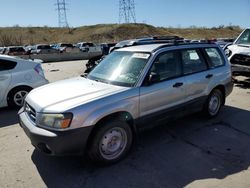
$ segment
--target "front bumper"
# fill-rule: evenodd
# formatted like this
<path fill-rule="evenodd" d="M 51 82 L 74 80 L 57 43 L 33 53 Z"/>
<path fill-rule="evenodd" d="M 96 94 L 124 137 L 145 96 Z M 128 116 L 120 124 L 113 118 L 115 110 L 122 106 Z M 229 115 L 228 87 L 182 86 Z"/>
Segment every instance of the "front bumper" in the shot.
<path fill-rule="evenodd" d="M 21 127 L 22 127 L 26 134 L 30 139 L 33 146 L 39 150 L 47 154 L 52 155 L 79 155 L 83 154 L 87 143 L 88 138 L 92 129 L 92 126 L 71 130 L 59 131 L 52 131 L 37 127 L 30 119 L 26 113 L 27 112 L 20 112 L 19 115 L 19 122 Z"/>
<path fill-rule="evenodd" d="M 246 66 L 234 64 L 230 65 L 232 66 L 232 69 L 233 75 L 244 75 L 245 74 L 250 75 L 250 66 Z"/>

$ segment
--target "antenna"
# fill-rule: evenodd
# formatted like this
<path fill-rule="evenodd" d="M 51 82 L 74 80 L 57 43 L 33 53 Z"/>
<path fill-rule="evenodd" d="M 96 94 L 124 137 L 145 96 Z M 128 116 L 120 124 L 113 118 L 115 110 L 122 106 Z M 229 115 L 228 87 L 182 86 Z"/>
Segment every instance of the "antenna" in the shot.
<path fill-rule="evenodd" d="M 68 28 L 69 26 L 67 21 L 66 6 L 65 0 L 57 0 L 57 3 L 55 4 L 57 8 L 56 10 L 58 11 L 58 26 L 61 27 L 66 27 Z"/>
<path fill-rule="evenodd" d="M 134 0 L 119 0 L 119 23 L 132 23 L 130 22 L 136 23 L 135 6 Z"/>

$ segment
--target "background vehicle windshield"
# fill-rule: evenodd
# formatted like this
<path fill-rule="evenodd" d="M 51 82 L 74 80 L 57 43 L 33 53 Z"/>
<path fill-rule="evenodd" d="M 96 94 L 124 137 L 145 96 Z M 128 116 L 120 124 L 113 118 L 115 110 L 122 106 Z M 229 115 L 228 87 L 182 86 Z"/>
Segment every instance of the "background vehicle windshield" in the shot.
<path fill-rule="evenodd" d="M 236 42 L 234 43 L 237 44 L 250 44 L 250 29 L 246 29 L 240 36 Z"/>
<path fill-rule="evenodd" d="M 117 51 L 119 52 L 114 52 L 107 56 L 93 71 L 92 70 L 88 76 L 88 79 L 104 82 L 116 85 L 128 87 L 134 87 L 137 82 L 140 76 L 142 71 L 146 64 L 150 55 L 149 53 L 139 53 L 133 52 Z"/>

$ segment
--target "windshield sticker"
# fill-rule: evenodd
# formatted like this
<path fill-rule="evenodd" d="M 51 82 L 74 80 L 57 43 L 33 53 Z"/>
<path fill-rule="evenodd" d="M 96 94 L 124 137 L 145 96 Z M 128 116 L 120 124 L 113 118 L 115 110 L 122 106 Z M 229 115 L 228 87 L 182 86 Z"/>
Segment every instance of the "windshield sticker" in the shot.
<path fill-rule="evenodd" d="M 132 57 L 133 58 L 137 58 L 148 59 L 150 55 L 151 54 L 141 53 L 134 53 Z"/>

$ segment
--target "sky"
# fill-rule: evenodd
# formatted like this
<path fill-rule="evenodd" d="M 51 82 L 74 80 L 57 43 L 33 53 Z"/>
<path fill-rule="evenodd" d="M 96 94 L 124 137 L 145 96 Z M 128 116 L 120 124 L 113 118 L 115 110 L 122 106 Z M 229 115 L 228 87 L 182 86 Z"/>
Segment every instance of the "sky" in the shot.
<path fill-rule="evenodd" d="M 156 26 L 171 27 L 188 27 L 192 26 L 203 27 L 216 27 L 220 25 L 238 25 L 243 28 L 250 27 L 250 0 L 168 0 L 135 0 L 136 20 L 139 23 L 144 23 Z M 58 27 L 58 17 L 55 4 L 57 0 L 0 0 L 0 8 L 1 12 L 0 27 L 12 26 L 16 25 L 23 26 L 47 26 Z M 80 26 L 110 23 L 119 23 L 119 0 L 66 0 L 67 4 L 67 18 L 70 27 L 76 27 Z"/>

